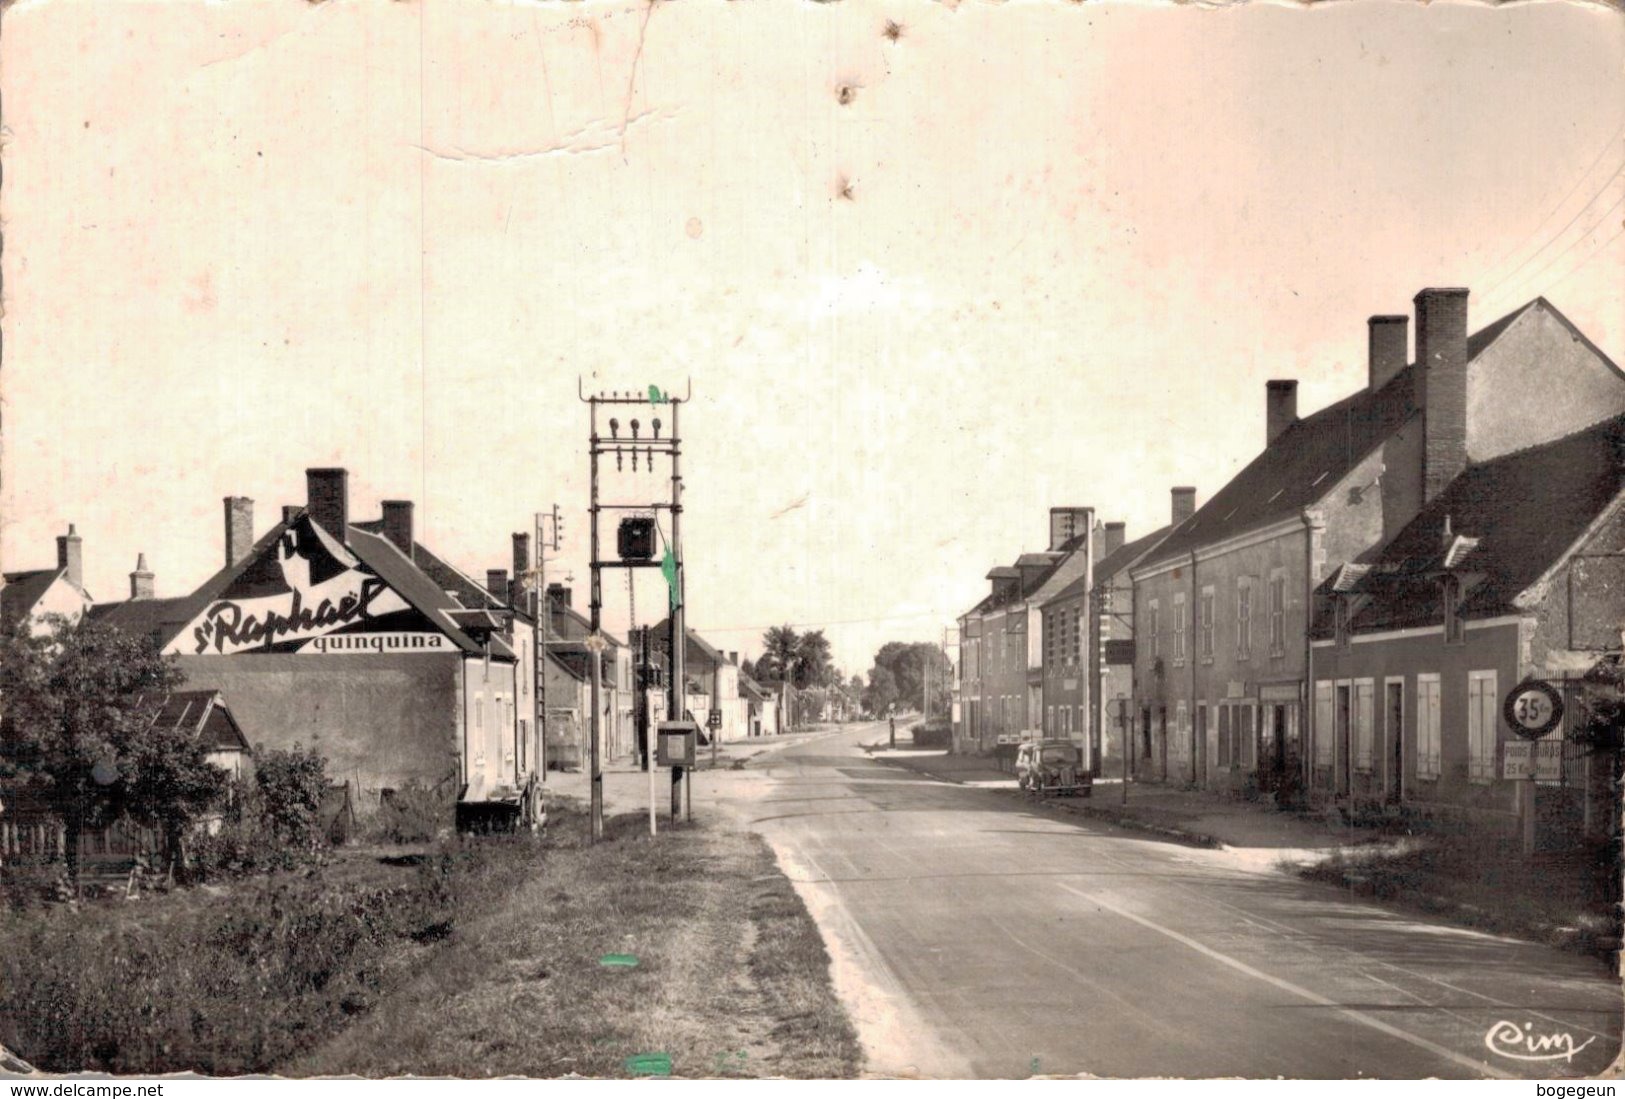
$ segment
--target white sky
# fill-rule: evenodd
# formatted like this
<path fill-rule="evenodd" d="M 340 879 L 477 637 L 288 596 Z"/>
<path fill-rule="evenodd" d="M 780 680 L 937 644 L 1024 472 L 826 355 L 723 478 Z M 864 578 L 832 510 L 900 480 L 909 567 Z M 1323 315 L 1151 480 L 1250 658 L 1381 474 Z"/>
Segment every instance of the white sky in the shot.
<path fill-rule="evenodd" d="M 586 412 L 575 386 L 694 388 L 684 419 L 690 621 L 723 648 L 751 651 L 771 623 L 828 624 L 838 664 L 861 671 L 886 639 L 930 639 L 984 591 L 987 568 L 1043 543 L 1048 506 L 1090 504 L 1137 535 L 1166 520 L 1168 485 L 1192 482 L 1204 500 L 1261 445 L 1265 379 L 1298 376 L 1304 413 L 1363 385 L 1366 316 L 1404 310 L 1423 285 L 1469 285 L 1474 328 L 1543 292 L 1617 361 L 1625 357 L 1621 302 L 1625 20 L 1597 6 L 1346 3 L 1305 8 L 895 2 L 503 5 L 449 0 L 186 3 L 24 0 L 8 10 L 0 51 L 5 104 L 4 567 L 44 567 L 68 521 L 82 532 L 92 593 L 122 599 L 137 551 L 146 552 L 162 595 L 185 594 L 220 564 L 222 495 L 253 496 L 259 533 L 302 494 L 305 467 L 340 463 L 352 471 L 352 515 L 371 519 L 385 496 L 417 500 L 420 537 L 476 575 L 509 564 L 509 534 L 556 500 L 568 510 L 566 560 L 585 605 Z M 605 617 L 625 622 L 625 580 L 611 576 Z M 652 575 L 637 593 L 641 621 L 664 610 Z"/>

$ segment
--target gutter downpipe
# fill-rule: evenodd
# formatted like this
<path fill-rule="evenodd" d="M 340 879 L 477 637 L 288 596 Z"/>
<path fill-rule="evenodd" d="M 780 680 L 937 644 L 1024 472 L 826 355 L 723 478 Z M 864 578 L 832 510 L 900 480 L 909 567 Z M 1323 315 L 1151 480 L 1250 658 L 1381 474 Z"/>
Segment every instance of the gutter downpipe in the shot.
<path fill-rule="evenodd" d="M 1316 586 L 1314 559 L 1316 533 L 1325 529 L 1324 518 L 1311 509 L 1305 508 L 1301 516 L 1306 533 L 1305 578 L 1305 674 L 1303 688 L 1302 720 L 1305 734 L 1302 740 L 1304 758 L 1301 765 L 1304 776 L 1304 788 L 1306 796 L 1311 795 L 1314 789 L 1314 766 L 1316 739 L 1320 734 L 1317 724 L 1318 703 L 1315 689 L 1313 636 L 1312 632 L 1314 591 Z"/>
<path fill-rule="evenodd" d="M 1192 784 L 1200 789 L 1205 785 L 1197 779 L 1198 755 L 1196 748 L 1197 723 L 1195 719 L 1197 711 L 1197 671 L 1201 646 L 1201 612 L 1197 579 L 1197 551 L 1193 548 L 1190 555 L 1191 564 L 1190 599 L 1191 628 L 1189 632 L 1191 647 L 1189 654 L 1191 673 L 1191 694 L 1187 711 L 1187 719 L 1190 723 L 1189 730 L 1189 745 L 1191 753 L 1190 771 Z M 1205 741 L 1206 731 L 1205 727 L 1202 732 Z"/>

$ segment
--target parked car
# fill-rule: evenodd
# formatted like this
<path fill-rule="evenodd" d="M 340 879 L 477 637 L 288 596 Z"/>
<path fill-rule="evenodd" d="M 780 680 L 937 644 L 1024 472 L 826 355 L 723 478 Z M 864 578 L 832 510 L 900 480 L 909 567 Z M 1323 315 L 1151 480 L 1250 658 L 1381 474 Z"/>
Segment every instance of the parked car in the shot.
<path fill-rule="evenodd" d="M 1092 775 L 1082 767 L 1082 747 L 1067 741 L 1037 741 L 1024 742 L 1018 749 L 1015 768 L 1019 788 L 1042 797 L 1051 794 L 1089 796 L 1092 791 Z"/>

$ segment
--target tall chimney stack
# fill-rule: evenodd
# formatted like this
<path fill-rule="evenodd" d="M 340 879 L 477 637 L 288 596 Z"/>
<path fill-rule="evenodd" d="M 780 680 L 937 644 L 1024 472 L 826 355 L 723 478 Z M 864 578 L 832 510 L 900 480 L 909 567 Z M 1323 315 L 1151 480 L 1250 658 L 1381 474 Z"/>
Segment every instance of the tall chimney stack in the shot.
<path fill-rule="evenodd" d="M 1414 300 L 1416 315 L 1416 354 L 1419 377 L 1420 404 L 1423 409 L 1423 500 L 1432 500 L 1466 468 L 1467 360 L 1467 288 L 1427 288 L 1418 293 Z"/>
<path fill-rule="evenodd" d="M 144 553 L 138 553 L 138 560 L 134 571 L 129 574 L 130 584 L 130 597 L 132 601 L 153 598 L 155 593 L 155 576 L 148 568 Z"/>
<path fill-rule="evenodd" d="M 1370 392 L 1375 392 L 1404 369 L 1408 361 L 1409 317 L 1402 315 L 1379 315 L 1368 318 L 1368 363 Z"/>
<path fill-rule="evenodd" d="M 562 584 L 554 582 L 548 585 L 546 594 L 550 602 L 558 606 L 567 607 L 572 606 L 572 590 Z"/>
<path fill-rule="evenodd" d="M 394 545 L 397 550 L 410 560 L 415 559 L 414 548 L 414 503 L 409 500 L 383 500 L 382 505 L 382 532 L 385 538 Z"/>
<path fill-rule="evenodd" d="M 346 544 L 348 540 L 348 473 L 344 468 L 310 468 L 306 470 L 307 482 L 307 508 L 311 518 L 330 535 Z"/>
<path fill-rule="evenodd" d="M 1266 445 L 1272 444 L 1283 432 L 1297 422 L 1297 381 L 1292 378 L 1266 381 L 1266 400 L 1267 434 Z"/>
<path fill-rule="evenodd" d="M 512 543 L 512 574 L 510 604 L 516 608 L 522 609 L 527 613 L 533 613 L 531 600 L 526 589 L 527 579 L 526 574 L 532 567 L 530 548 L 530 537 L 529 533 L 515 532 L 511 535 Z"/>
<path fill-rule="evenodd" d="M 226 567 L 238 565 L 251 551 L 253 544 L 253 500 L 247 497 L 227 496 L 223 500 L 225 540 L 224 549 Z"/>
<path fill-rule="evenodd" d="M 494 598 L 506 602 L 508 595 L 508 575 L 506 569 L 487 569 L 486 589 Z"/>
<path fill-rule="evenodd" d="M 1178 526 L 1194 514 L 1196 489 L 1190 486 L 1178 486 L 1171 489 L 1171 521 L 1174 526 Z"/>
<path fill-rule="evenodd" d="M 1109 556 L 1122 548 L 1125 542 L 1126 524 L 1120 521 L 1106 523 L 1104 527 L 1104 555 Z"/>
<path fill-rule="evenodd" d="M 82 589 L 83 585 L 82 570 L 82 539 L 77 534 L 75 525 L 70 523 L 67 535 L 57 537 L 58 561 L 58 568 L 65 570 L 68 581 L 73 585 Z"/>

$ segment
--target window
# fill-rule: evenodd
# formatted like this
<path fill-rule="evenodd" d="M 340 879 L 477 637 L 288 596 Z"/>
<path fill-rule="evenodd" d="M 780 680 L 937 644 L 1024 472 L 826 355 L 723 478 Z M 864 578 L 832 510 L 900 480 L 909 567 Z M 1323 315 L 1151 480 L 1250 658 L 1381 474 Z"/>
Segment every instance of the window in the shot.
<path fill-rule="evenodd" d="M 1470 781 L 1487 782 L 1494 778 L 1497 741 L 1497 719 L 1498 699 L 1496 671 L 1471 671 L 1468 678 L 1468 773 Z"/>
<path fill-rule="evenodd" d="M 1333 595 L 1334 627 L 1334 639 L 1337 646 L 1346 648 L 1350 643 L 1349 631 L 1350 603 L 1346 597 L 1339 595 Z"/>
<path fill-rule="evenodd" d="M 1374 707 L 1375 703 L 1374 684 L 1373 680 L 1359 680 L 1354 683 L 1352 700 L 1354 711 L 1352 718 L 1355 736 L 1355 770 L 1370 773 L 1373 766 L 1374 740 Z"/>
<path fill-rule="evenodd" d="M 1044 728 L 1046 733 L 1053 732 L 1055 728 L 1054 721 L 1054 706 L 1048 706 L 1045 712 L 1045 721 Z"/>
<path fill-rule="evenodd" d="M 1185 638 L 1186 624 L 1185 593 L 1176 593 L 1174 600 L 1173 612 L 1174 652 L 1174 661 L 1176 665 L 1183 664 L 1186 655 Z"/>
<path fill-rule="evenodd" d="M 1151 599 L 1148 606 L 1148 631 L 1150 636 L 1152 660 L 1160 659 L 1161 655 L 1160 640 L 1160 601 L 1156 599 Z"/>
<path fill-rule="evenodd" d="M 1250 658 L 1251 651 L 1252 613 L 1252 589 L 1250 580 L 1243 578 L 1239 583 L 1237 592 L 1236 635 L 1236 654 L 1238 659 L 1244 660 Z"/>
<path fill-rule="evenodd" d="M 1286 581 L 1285 575 L 1275 574 L 1270 579 L 1269 593 L 1270 645 L 1271 654 L 1277 656 L 1284 655 L 1285 647 L 1285 629 L 1284 620 Z"/>
<path fill-rule="evenodd" d="M 1452 576 L 1444 579 L 1442 583 L 1442 599 L 1444 615 L 1444 634 L 1446 643 L 1459 643 L 1464 641 L 1463 623 L 1457 612 L 1460 599 L 1460 580 Z"/>
<path fill-rule="evenodd" d="M 1217 766 L 1222 769 L 1229 769 L 1233 764 L 1231 707 L 1227 705 L 1218 707 L 1218 739 Z"/>
<path fill-rule="evenodd" d="M 1202 588 L 1200 607 L 1201 618 L 1200 651 L 1203 662 L 1211 662 L 1214 657 L 1215 603 L 1214 589 L 1210 586 Z"/>
<path fill-rule="evenodd" d="M 1070 621 L 1069 644 L 1069 663 L 1074 665 L 1080 662 L 1081 647 L 1080 624 L 1081 607 L 1075 606 L 1071 610 Z"/>
<path fill-rule="evenodd" d="M 1317 681 L 1315 688 L 1315 725 L 1313 733 L 1315 762 L 1317 766 L 1330 767 L 1333 762 L 1333 742 L 1335 738 L 1334 721 L 1334 684 L 1328 681 Z"/>
<path fill-rule="evenodd" d="M 1417 737 L 1416 758 L 1417 776 L 1421 779 L 1437 779 L 1440 775 L 1440 708 L 1439 677 L 1437 673 L 1426 673 L 1417 675 L 1417 692 L 1416 715 Z"/>

